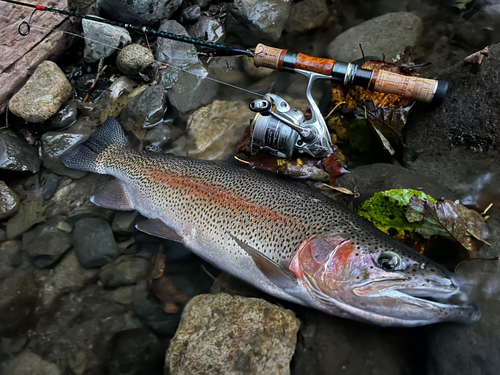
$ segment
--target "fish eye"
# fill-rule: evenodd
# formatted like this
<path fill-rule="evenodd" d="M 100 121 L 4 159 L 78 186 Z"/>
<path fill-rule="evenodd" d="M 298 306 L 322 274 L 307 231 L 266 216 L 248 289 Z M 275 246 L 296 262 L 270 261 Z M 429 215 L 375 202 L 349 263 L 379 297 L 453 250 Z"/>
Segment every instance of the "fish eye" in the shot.
<path fill-rule="evenodd" d="M 402 260 L 400 256 L 397 254 L 393 252 L 383 252 L 378 256 L 376 260 L 376 264 L 381 268 L 387 271 L 392 271 L 401 270 L 405 268 Z"/>

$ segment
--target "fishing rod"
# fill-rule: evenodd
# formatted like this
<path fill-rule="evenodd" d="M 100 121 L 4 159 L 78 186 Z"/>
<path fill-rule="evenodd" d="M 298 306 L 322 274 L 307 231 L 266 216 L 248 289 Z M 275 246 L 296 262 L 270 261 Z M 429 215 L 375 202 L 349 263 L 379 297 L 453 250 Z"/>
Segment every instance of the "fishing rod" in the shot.
<path fill-rule="evenodd" d="M 398 74 L 379 69 L 364 69 L 355 64 L 315 57 L 258 44 L 254 51 L 237 48 L 230 46 L 166 32 L 149 28 L 66 11 L 12 0 L 0 0 L 6 2 L 35 9 L 18 25 L 18 34 L 25 36 L 29 34 L 33 15 L 36 11 L 47 11 L 120 27 L 211 49 L 206 55 L 213 57 L 245 56 L 253 58 L 255 67 L 264 67 L 286 72 L 302 74 L 308 78 L 306 97 L 311 109 L 312 117 L 307 121 L 301 111 L 291 107 L 286 101 L 277 95 L 269 93 L 251 103 L 249 109 L 256 113 L 251 122 L 252 148 L 265 149 L 275 156 L 289 158 L 296 152 L 316 157 L 326 157 L 333 152 L 330 135 L 324 119 L 311 94 L 313 83 L 318 80 L 328 80 L 348 86 L 353 85 L 360 86 L 373 91 L 399 95 L 406 98 L 438 105 L 444 100 L 448 86 L 448 82 Z"/>

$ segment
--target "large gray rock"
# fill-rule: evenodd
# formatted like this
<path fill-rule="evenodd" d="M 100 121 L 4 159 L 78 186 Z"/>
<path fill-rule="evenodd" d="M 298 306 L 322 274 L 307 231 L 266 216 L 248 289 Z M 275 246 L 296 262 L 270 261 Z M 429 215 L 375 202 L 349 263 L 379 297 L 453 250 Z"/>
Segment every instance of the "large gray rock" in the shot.
<path fill-rule="evenodd" d="M 84 60 L 88 63 L 92 63 L 111 56 L 117 49 L 130 43 L 131 43 L 131 38 L 128 32 L 125 28 L 110 25 L 86 19 L 82 19 L 82 25 L 85 39 Z"/>
<path fill-rule="evenodd" d="M 500 365 L 500 337 L 498 333 L 500 329 L 500 284 L 498 276 L 500 272 L 500 262 L 496 261 L 475 260 L 463 263 L 457 270 L 457 274 L 463 278 L 468 286 L 474 290 L 473 296 L 476 303 L 481 308 L 482 314 L 480 321 L 472 325 L 451 324 L 447 325 L 437 325 L 428 337 L 429 345 L 427 367 L 427 375 L 441 375 L 468 374 L 473 375 L 496 374 Z M 473 256 L 489 258 L 500 256 L 500 217 L 497 213 L 488 220 L 490 235 L 489 241 L 493 246 L 485 246 Z"/>
<path fill-rule="evenodd" d="M 454 29 L 453 36 L 454 40 L 467 48 L 479 50 L 492 43 L 498 42 L 498 37 L 500 34 L 500 3 L 497 1 L 489 1 L 481 4 L 478 8 L 477 12 L 475 12 L 469 17 L 461 17 L 453 25 Z"/>
<path fill-rule="evenodd" d="M 273 375 L 290 373 L 290 361 L 295 349 L 296 337 L 300 322 L 293 312 L 260 299 L 219 294 L 217 295 L 199 295 L 192 299 L 185 307 L 180 325 L 168 348 L 165 366 L 171 375 L 211 373 L 209 374 L 246 374 Z"/>
<path fill-rule="evenodd" d="M 46 168 L 49 169 L 55 173 L 61 175 L 65 175 L 72 178 L 81 178 L 88 172 L 67 168 L 69 167 L 64 166 L 60 160 L 60 156 L 84 141 L 88 138 L 88 134 L 72 134 L 64 132 L 47 132 L 42 137 L 42 160 Z"/>
<path fill-rule="evenodd" d="M 161 121 L 167 108 L 165 87 L 161 84 L 150 86 L 138 95 L 132 98 L 124 107 L 118 118 L 119 122 L 124 126 L 130 129 L 135 128 L 151 128 Z"/>
<path fill-rule="evenodd" d="M 291 4 L 291 0 L 234 0 L 233 4 L 228 6 L 228 10 L 232 17 L 226 17 L 226 28 L 238 36 L 240 43 L 250 46 L 254 46 L 259 43 L 274 43 L 279 40 L 283 29 L 289 17 Z"/>
<path fill-rule="evenodd" d="M 288 21 L 285 26 L 285 30 L 288 32 L 297 33 L 304 33 L 321 27 L 328 17 L 329 15 L 329 11 L 325 0 L 304 0 L 299 2 L 292 4 Z"/>
<path fill-rule="evenodd" d="M 437 182 L 434 178 L 411 171 L 398 165 L 386 164 L 372 164 L 359 167 L 337 179 L 338 186 L 343 187 L 360 194 L 358 198 L 353 201 L 355 207 L 360 205 L 370 198 L 377 192 L 393 189 L 412 189 L 422 191 L 434 198 L 439 199 L 443 198 L 451 200 L 456 199 L 450 191 Z"/>
<path fill-rule="evenodd" d="M 20 200 L 19 196 L 2 181 L 0 181 L 0 220 L 10 217 L 16 213 L 19 205 Z"/>
<path fill-rule="evenodd" d="M 500 114 L 500 93 L 498 89 L 500 82 L 500 44 L 491 45 L 489 56 L 479 65 L 475 64 L 459 63 L 440 75 L 439 79 L 448 81 L 450 86 L 444 102 L 435 108 L 424 105 L 419 105 L 412 109 L 406 127 L 405 142 L 407 146 L 404 158 L 405 166 L 419 173 L 434 177 L 444 186 L 455 193 L 460 198 L 465 199 L 467 204 L 476 204 L 476 198 L 470 196 L 470 190 L 475 187 L 483 192 L 500 193 L 500 170 L 498 164 L 500 157 L 500 133 L 498 129 Z"/>
<path fill-rule="evenodd" d="M 127 256 L 122 256 L 117 259 L 99 271 L 99 279 L 106 287 L 115 287 L 135 284 L 147 277 L 150 271 L 151 262 L 143 257 Z"/>
<path fill-rule="evenodd" d="M 17 357 L 2 365 L 3 371 L 4 374 L 13 375 L 61 375 L 62 373 L 59 369 L 56 364 L 50 362 L 45 360 L 28 350 L 26 350 Z"/>
<path fill-rule="evenodd" d="M 218 83 L 208 79 L 208 73 L 198 58 L 198 53 L 195 46 L 178 41 L 161 38 L 158 42 L 156 56 L 157 60 L 164 62 L 171 67 L 162 71 L 161 80 L 165 87 L 170 88 L 167 94 L 169 102 L 181 115 L 189 112 L 203 105 L 210 103 L 216 94 L 218 87 Z M 164 21 L 160 27 L 161 31 L 172 33 L 185 36 L 189 36 L 186 30 L 180 24 L 175 21 Z"/>
<path fill-rule="evenodd" d="M 107 264 L 117 255 L 117 250 L 116 243 L 110 225 L 102 219 L 98 218 L 85 218 L 76 222 L 73 233 L 73 237 L 76 245 L 76 254 L 82 267 L 86 268 L 101 267 Z"/>
<path fill-rule="evenodd" d="M 329 45 L 327 49 L 327 53 L 328 57 L 336 60 L 349 62 L 358 59 L 362 57 L 361 51 L 358 43 L 362 43 L 365 55 L 380 56 L 384 53 L 389 61 L 397 55 L 403 52 L 406 46 L 416 46 L 420 39 L 422 32 L 422 22 L 418 17 L 410 13 L 402 12 L 390 13 L 372 19 L 347 30 L 335 38 Z"/>
<path fill-rule="evenodd" d="M 132 76 L 138 76 L 140 71 L 146 67 L 154 62 L 154 57 L 150 50 L 142 45 L 136 44 L 130 44 L 124 48 L 118 53 L 116 61 L 117 68 L 124 74 Z"/>
<path fill-rule="evenodd" d="M 48 119 L 56 113 L 64 102 L 69 99 L 72 90 L 71 86 L 66 77 L 59 67 L 53 62 L 48 60 L 41 63 L 33 74 L 23 87 L 12 98 L 9 103 L 9 109 L 15 115 L 29 122 L 39 123 Z"/>
<path fill-rule="evenodd" d="M 0 334 L 15 332 L 25 321 L 28 316 L 35 306 L 38 296 L 38 291 L 32 274 L 28 272 L 22 271 L 5 280 L 0 286 Z"/>
<path fill-rule="evenodd" d="M 97 2 L 100 8 L 110 15 L 116 20 L 121 22 L 142 25 L 147 25 L 152 26 L 162 20 L 170 18 L 182 3 L 182 0 L 165 0 L 161 1 L 155 0 L 129 1 L 131 0 L 98 0 Z"/>
<path fill-rule="evenodd" d="M 218 43 L 222 43 L 225 37 L 225 31 L 223 27 L 219 21 L 210 17 L 206 16 L 201 16 L 197 22 L 188 29 L 189 34 L 194 38 L 202 39 L 211 42 Z"/>
<path fill-rule="evenodd" d="M 190 140 L 189 149 L 189 156 L 196 158 L 210 160 L 222 159 L 231 153 L 235 153 L 237 144 L 240 141 L 245 130 L 248 126 L 249 120 L 252 116 L 252 112 L 248 108 L 248 103 L 241 101 L 234 102 L 217 100 L 208 106 L 201 108 L 191 115 L 188 120 L 188 132 Z"/>
<path fill-rule="evenodd" d="M 20 241 L 4 241 L 0 243 L 0 283 L 14 274 L 16 268 L 22 264 L 23 258 Z"/>
<path fill-rule="evenodd" d="M 30 146 L 27 142 L 16 137 L 13 133 L 6 131 L 0 131 L 0 169 L 8 169 L 16 171 L 27 171 L 36 172 L 39 170 L 41 162 L 35 148 Z"/>
<path fill-rule="evenodd" d="M 78 259 L 74 251 L 70 251 L 61 261 L 56 267 L 50 270 L 46 269 L 35 270 L 35 282 L 37 283 L 41 297 L 40 302 L 43 309 L 47 310 L 58 297 L 67 292 L 79 292 L 94 279 L 96 271 L 91 269 L 86 269 L 80 266 Z"/>
<path fill-rule="evenodd" d="M 22 238 L 23 250 L 33 259 L 33 263 L 38 267 L 42 268 L 51 266 L 55 262 L 71 247 L 73 243 L 71 235 L 59 229 L 58 227 L 61 220 L 55 217 L 23 234 Z"/>

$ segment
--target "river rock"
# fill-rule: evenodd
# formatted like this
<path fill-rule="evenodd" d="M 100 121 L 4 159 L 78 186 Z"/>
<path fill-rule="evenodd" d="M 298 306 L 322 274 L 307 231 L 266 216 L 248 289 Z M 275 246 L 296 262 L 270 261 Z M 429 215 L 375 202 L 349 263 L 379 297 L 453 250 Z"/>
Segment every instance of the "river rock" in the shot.
<path fill-rule="evenodd" d="M 422 191 L 434 198 L 438 200 L 442 198 L 453 200 L 457 199 L 452 192 L 441 185 L 436 179 L 427 176 L 423 174 L 417 173 L 397 165 L 379 163 L 362 166 L 355 169 L 337 179 L 338 186 L 343 187 L 361 194 L 358 198 L 352 201 L 355 207 L 362 205 L 366 200 L 370 198 L 377 192 L 393 189 L 412 189 Z"/>
<path fill-rule="evenodd" d="M 203 105 L 210 103 L 216 94 L 219 84 L 207 78 L 208 73 L 199 60 L 196 48 L 192 45 L 177 41 L 161 38 L 158 42 L 156 56 L 158 60 L 166 63 L 170 68 L 161 71 L 161 79 L 166 88 L 171 87 L 168 91 L 167 95 L 170 104 L 182 115 L 186 114 L 195 109 Z M 164 21 L 160 27 L 161 31 L 168 32 L 189 37 L 188 33 L 180 24 L 175 21 Z"/>
<path fill-rule="evenodd" d="M 125 127 L 130 129 L 135 128 L 151 128 L 161 121 L 167 108 L 165 87 L 161 84 L 147 87 L 144 91 L 130 100 L 125 106 L 118 117 L 118 121 Z"/>
<path fill-rule="evenodd" d="M 98 0 L 97 2 L 100 8 L 110 15 L 116 20 L 121 22 L 142 25 L 153 26 L 163 19 L 169 19 L 179 7 L 183 0 L 166 0 L 162 1 L 154 0 L 139 1 L 121 0 Z"/>
<path fill-rule="evenodd" d="M 285 26 L 285 31 L 293 33 L 304 33 L 321 27 L 328 17 L 329 15 L 329 11 L 325 0 L 303 0 L 303 1 L 292 4 L 288 21 Z"/>
<path fill-rule="evenodd" d="M 202 295 L 194 297 L 185 307 L 180 325 L 168 349 L 165 364 L 171 375 L 201 373 L 224 374 L 290 374 L 290 361 L 294 353 L 300 322 L 292 312 L 260 299 L 219 294 L 217 295 Z"/>
<path fill-rule="evenodd" d="M 180 23 L 184 25 L 189 25 L 194 23 L 200 18 L 201 14 L 201 9 L 199 5 L 195 4 L 187 7 L 183 10 L 180 16 Z"/>
<path fill-rule="evenodd" d="M 76 254 L 82 267 L 86 268 L 101 267 L 110 262 L 117 254 L 117 250 L 116 243 L 110 225 L 102 219 L 98 218 L 85 218 L 76 222 L 73 233 L 73 237 L 76 245 Z"/>
<path fill-rule="evenodd" d="M 470 17 L 461 17 L 452 25 L 454 26 L 453 39 L 461 45 L 473 50 L 479 50 L 490 44 L 499 42 L 498 35 L 500 35 L 500 3 L 495 1 L 491 2 L 486 2 L 477 7 L 477 11 L 473 13 Z"/>
<path fill-rule="evenodd" d="M 84 60 L 88 63 L 93 63 L 110 56 L 119 48 L 131 43 L 131 38 L 127 30 L 124 28 L 101 23 L 87 19 L 82 19 L 82 25 L 85 39 Z"/>
<path fill-rule="evenodd" d="M 3 241 L 0 245 L 0 283 L 6 279 L 14 274 L 16 268 L 22 264 L 23 259 L 23 255 L 21 249 L 21 245 L 20 241 Z"/>
<path fill-rule="evenodd" d="M 74 251 L 70 251 L 61 261 L 56 267 L 50 270 L 46 269 L 35 270 L 35 280 L 39 289 L 41 297 L 41 304 L 45 310 L 49 309 L 52 304 L 62 293 L 73 292 L 77 292 L 81 290 L 94 279 L 96 271 L 91 269 L 86 269 L 80 266 L 78 259 Z"/>
<path fill-rule="evenodd" d="M 109 349 L 109 359 L 107 363 L 109 370 L 109 375 L 122 375 L 126 374 L 130 375 L 141 374 L 162 374 L 162 370 L 164 362 L 165 351 L 155 335 L 146 328 L 133 329 L 121 331 L 114 335 L 110 342 Z"/>
<path fill-rule="evenodd" d="M 130 93 L 139 85 L 135 81 L 125 76 L 121 76 L 112 83 L 108 91 L 108 98 L 111 103 L 113 102 L 121 96 L 124 91 Z"/>
<path fill-rule="evenodd" d="M 190 139 L 189 148 L 189 156 L 196 158 L 210 160 L 222 159 L 231 153 L 235 153 L 237 144 L 241 139 L 247 127 L 252 116 L 252 112 L 248 108 L 248 103 L 241 101 L 234 102 L 224 101 L 215 101 L 211 105 L 201 108 L 190 116 L 188 120 L 188 131 Z"/>
<path fill-rule="evenodd" d="M 41 222 L 45 221 L 46 217 L 44 214 L 46 207 L 40 201 L 37 200 L 33 201 L 23 201 L 19 207 L 19 209 L 15 216 L 11 217 L 7 223 L 6 232 L 8 239 L 14 239 L 18 237 L 24 233 L 28 230 L 34 225 Z"/>
<path fill-rule="evenodd" d="M 42 137 L 42 160 L 46 168 L 59 175 L 65 175 L 72 178 L 81 178 L 88 172 L 73 169 L 66 167 L 60 160 L 60 156 L 67 152 L 79 144 L 83 142 L 88 138 L 88 134 L 73 134 L 65 132 L 47 132 Z"/>
<path fill-rule="evenodd" d="M 59 369 L 56 364 L 50 362 L 43 359 L 29 350 L 26 350 L 17 357 L 3 364 L 3 373 L 11 375 L 61 375 L 62 373 Z"/>
<path fill-rule="evenodd" d="M 475 303 L 480 307 L 482 314 L 481 319 L 477 323 L 469 325 L 458 324 L 436 325 L 427 337 L 429 346 L 427 364 L 427 375 L 450 375 L 460 373 L 465 373 L 473 375 L 496 374 L 500 365 L 500 357 L 497 349 L 500 345 L 500 338 L 497 333 L 500 328 L 500 317 L 498 313 L 500 306 L 500 283 L 498 277 L 500 270 L 500 261 L 475 260 L 463 263 L 457 270 L 457 274 L 464 280 L 464 284 L 469 286 L 473 291 L 472 295 Z M 500 256 L 500 214 L 497 213 L 487 220 L 490 236 L 488 240 L 492 246 L 484 246 L 472 257 L 477 258 L 491 258 Z"/>
<path fill-rule="evenodd" d="M 439 79 L 449 81 L 449 87 L 447 95 L 442 105 L 433 108 L 425 105 L 418 105 L 413 108 L 407 121 L 405 137 L 406 147 L 404 157 L 405 166 L 419 173 L 434 177 L 444 186 L 455 193 L 460 198 L 470 194 L 466 191 L 475 185 L 482 190 L 500 194 L 500 169 L 498 169 L 500 136 L 497 126 L 500 115 L 500 93 L 497 86 L 500 81 L 500 44 L 491 45 L 489 56 L 484 58 L 482 64 L 459 63 L 439 76 Z M 466 202 L 472 205 L 476 202 Z"/>
<path fill-rule="evenodd" d="M 129 44 L 119 52 L 117 56 L 116 63 L 117 68 L 124 74 L 131 76 L 138 76 L 141 71 L 146 67 L 154 62 L 154 57 L 151 51 L 147 48 L 141 45 L 137 44 Z"/>
<path fill-rule="evenodd" d="M 41 162 L 37 153 L 36 148 L 32 147 L 25 141 L 18 138 L 11 131 L 0 131 L 0 169 L 8 169 L 16 171 L 27 171 L 36 172 L 39 170 Z"/>
<path fill-rule="evenodd" d="M 54 62 L 46 60 L 40 64 L 34 73 L 26 83 L 12 98 L 9 103 L 9 110 L 15 115 L 22 118 L 28 122 L 39 123 L 48 119 L 56 113 L 64 102 L 68 100 L 71 94 L 72 90 L 71 86 L 66 77 L 59 67 Z"/>
<path fill-rule="evenodd" d="M 2 181 L 0 181 L 0 221 L 13 215 L 17 212 L 19 205 L 20 199 L 17 193 L 12 190 Z"/>
<path fill-rule="evenodd" d="M 56 191 L 58 187 L 59 181 L 60 180 L 58 175 L 54 174 L 49 174 L 45 180 L 45 181 L 42 187 L 42 196 L 44 200 L 48 200 L 53 196 Z"/>
<path fill-rule="evenodd" d="M 358 43 L 362 43 L 363 49 L 366 56 L 380 56 L 384 53 L 388 60 L 403 52 L 406 46 L 416 46 L 420 39 L 422 32 L 422 24 L 421 19 L 411 13 L 401 12 L 396 12 L 377 17 L 349 29 L 338 36 L 330 43 L 327 49 L 327 56 L 332 59 L 349 62 L 363 57 Z"/>
<path fill-rule="evenodd" d="M 40 268 L 49 267 L 54 263 L 71 247 L 73 243 L 71 235 L 66 232 L 59 229 L 60 218 L 54 217 L 46 222 L 35 227 L 34 229 L 23 234 L 22 238 L 23 250 L 32 258 L 34 265 Z"/>
<path fill-rule="evenodd" d="M 102 268 L 99 272 L 99 278 L 105 287 L 117 287 L 127 285 L 132 285 L 144 279 L 148 276 L 150 269 L 150 261 L 144 258 L 136 256 L 121 256 L 108 265 Z"/>
<path fill-rule="evenodd" d="M 56 114 L 52 116 L 50 120 L 51 126 L 50 125 L 51 130 L 62 130 L 67 128 L 75 123 L 77 118 L 77 103 L 75 100 L 71 100 L 61 108 Z"/>
<path fill-rule="evenodd" d="M 234 2 L 228 6 L 228 10 L 232 17 L 226 17 L 226 28 L 238 36 L 240 42 L 253 47 L 259 43 L 274 43 L 278 41 L 281 36 L 282 31 L 289 17 L 291 4 L 291 0 L 234 0 Z"/>
<path fill-rule="evenodd" d="M 155 126 L 147 132 L 143 140 L 144 145 L 147 149 L 151 149 L 151 147 L 154 147 L 161 152 L 166 146 L 170 142 L 172 133 L 175 132 L 175 129 L 171 123 L 172 122 L 164 121 L 163 122 Z"/>
<path fill-rule="evenodd" d="M 188 33 L 194 38 L 201 39 L 211 42 L 218 43 L 222 43 L 225 37 L 225 31 L 221 23 L 215 19 L 208 16 L 201 16 L 198 21 L 188 29 Z"/>
<path fill-rule="evenodd" d="M 137 230 L 135 228 L 136 220 L 139 216 L 139 213 L 136 211 L 116 211 L 112 224 L 112 229 L 114 233 L 121 234 L 126 234 L 137 233 Z"/>
<path fill-rule="evenodd" d="M 22 271 L 5 280 L 0 286 L 0 334 L 13 332 L 23 324 L 30 313 L 34 309 L 38 296 L 38 291 L 33 276 L 30 272 Z"/>

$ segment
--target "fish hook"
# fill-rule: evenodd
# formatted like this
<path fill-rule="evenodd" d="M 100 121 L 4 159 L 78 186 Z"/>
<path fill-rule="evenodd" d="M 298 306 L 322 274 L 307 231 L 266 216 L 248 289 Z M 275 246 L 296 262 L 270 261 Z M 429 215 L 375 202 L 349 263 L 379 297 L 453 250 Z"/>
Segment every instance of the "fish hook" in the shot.
<path fill-rule="evenodd" d="M 30 32 L 31 26 L 30 26 L 34 13 L 39 9 L 34 9 L 25 19 L 20 22 L 17 28 L 19 34 L 23 36 L 27 36 Z M 23 27 L 25 27 L 25 31 L 23 33 Z M 29 21 L 28 19 L 29 17 Z"/>

